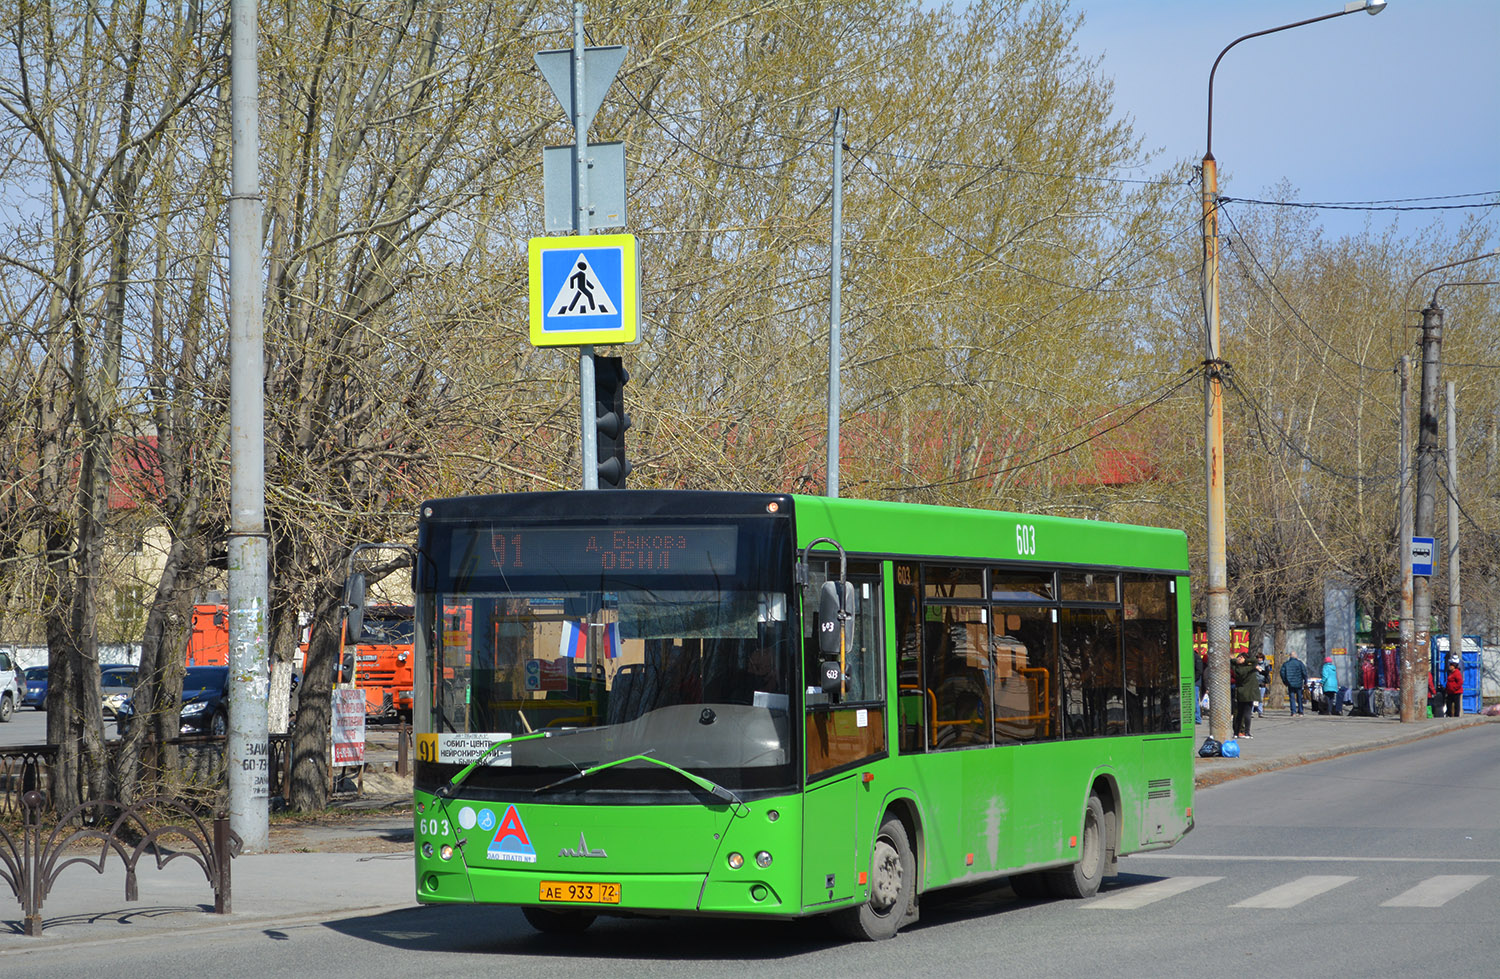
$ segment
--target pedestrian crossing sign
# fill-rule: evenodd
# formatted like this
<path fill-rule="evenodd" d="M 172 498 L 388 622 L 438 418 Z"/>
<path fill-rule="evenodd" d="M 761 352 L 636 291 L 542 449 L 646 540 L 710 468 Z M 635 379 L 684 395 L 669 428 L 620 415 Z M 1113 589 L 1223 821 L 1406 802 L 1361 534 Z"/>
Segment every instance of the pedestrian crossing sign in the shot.
<path fill-rule="evenodd" d="M 636 237 L 629 234 L 535 237 L 529 243 L 530 340 L 536 347 L 634 343 L 639 340 L 639 272 Z"/>

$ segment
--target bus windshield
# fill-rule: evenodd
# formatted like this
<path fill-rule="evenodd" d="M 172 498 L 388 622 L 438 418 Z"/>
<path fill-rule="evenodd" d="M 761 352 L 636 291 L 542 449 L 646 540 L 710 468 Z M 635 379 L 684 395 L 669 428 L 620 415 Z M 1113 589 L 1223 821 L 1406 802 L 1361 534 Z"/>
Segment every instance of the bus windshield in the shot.
<path fill-rule="evenodd" d="M 734 790 L 783 789 L 795 783 L 795 726 L 790 723 L 797 645 L 790 619 L 792 552 L 790 520 L 773 518 L 615 519 L 428 523 L 426 553 L 432 590 L 418 589 L 424 673 L 433 679 L 422 729 L 437 733 L 438 762 L 471 762 L 473 746 L 514 738 L 465 781 L 474 791 L 533 791 L 588 768 L 641 754 L 692 771 Z M 658 764 L 628 762 L 574 783 L 573 791 L 687 791 L 692 785 Z"/>

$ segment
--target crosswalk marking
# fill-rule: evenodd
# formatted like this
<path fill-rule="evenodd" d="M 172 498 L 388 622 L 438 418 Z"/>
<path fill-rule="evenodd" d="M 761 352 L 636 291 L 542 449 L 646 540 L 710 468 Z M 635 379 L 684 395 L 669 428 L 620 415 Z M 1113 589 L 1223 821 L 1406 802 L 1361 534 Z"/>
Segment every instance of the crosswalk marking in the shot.
<path fill-rule="evenodd" d="M 1128 887 L 1079 906 L 1088 909 L 1123 910 L 1136 909 L 1223 879 L 1222 877 L 1206 876 L 1201 877 L 1185 876 L 1168 878 L 1141 885 Z"/>
<path fill-rule="evenodd" d="M 1230 906 L 1236 908 L 1284 909 L 1292 907 L 1357 879 L 1351 876 L 1323 875 L 1309 875 L 1268 890 Z"/>
<path fill-rule="evenodd" d="M 1487 879 L 1491 875 L 1439 875 L 1427 879 L 1396 896 L 1381 903 L 1380 907 L 1439 907 Z"/>

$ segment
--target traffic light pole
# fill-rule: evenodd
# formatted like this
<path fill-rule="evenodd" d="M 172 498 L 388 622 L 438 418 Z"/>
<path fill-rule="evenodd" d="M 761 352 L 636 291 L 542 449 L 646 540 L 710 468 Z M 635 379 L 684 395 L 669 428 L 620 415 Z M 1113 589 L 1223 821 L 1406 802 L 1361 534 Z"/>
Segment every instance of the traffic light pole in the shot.
<path fill-rule="evenodd" d="M 584 7 L 582 0 L 575 0 L 573 18 L 574 35 L 573 44 L 575 159 L 576 188 L 574 225 L 577 234 L 586 235 L 590 232 L 588 185 L 587 137 L 588 118 L 584 104 L 585 82 Z M 586 345 L 579 348 L 579 399 L 580 409 L 582 490 L 598 490 L 597 426 L 595 410 L 595 379 L 594 346 Z"/>

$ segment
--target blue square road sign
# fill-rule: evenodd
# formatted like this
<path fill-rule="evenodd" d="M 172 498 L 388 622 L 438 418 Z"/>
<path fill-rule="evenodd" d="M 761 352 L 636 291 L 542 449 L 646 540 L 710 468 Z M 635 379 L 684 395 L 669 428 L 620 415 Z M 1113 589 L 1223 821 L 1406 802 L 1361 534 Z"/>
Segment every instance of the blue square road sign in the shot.
<path fill-rule="evenodd" d="M 529 242 L 530 340 L 537 347 L 635 343 L 639 338 L 639 268 L 635 236 L 627 234 L 537 237 Z"/>

